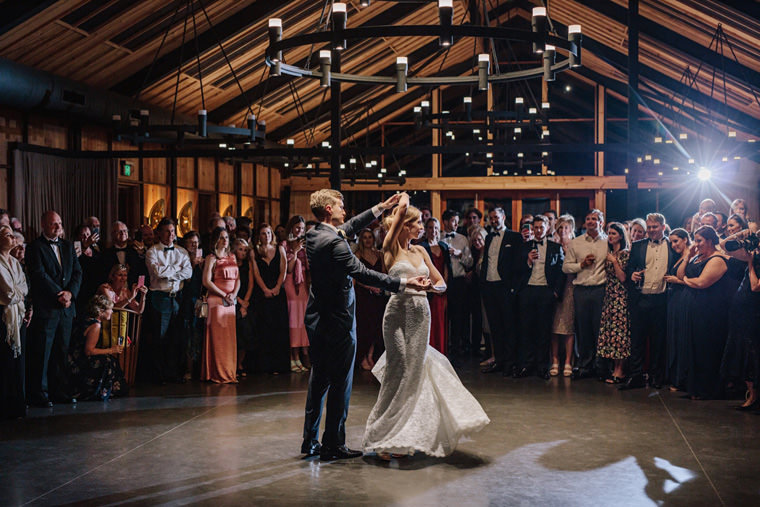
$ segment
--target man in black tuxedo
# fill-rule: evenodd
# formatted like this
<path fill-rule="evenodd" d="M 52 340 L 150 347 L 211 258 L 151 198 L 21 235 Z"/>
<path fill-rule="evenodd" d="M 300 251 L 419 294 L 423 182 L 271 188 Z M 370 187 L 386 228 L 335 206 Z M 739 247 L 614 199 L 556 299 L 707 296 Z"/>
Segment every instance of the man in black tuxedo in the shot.
<path fill-rule="evenodd" d="M 549 221 L 545 215 L 536 215 L 533 219 L 532 227 L 534 239 L 522 245 L 520 256 L 520 276 L 517 292 L 517 303 L 520 334 L 518 350 L 518 370 L 515 376 L 522 377 L 534 374 L 548 378 L 547 367 L 549 360 L 549 347 L 555 302 L 562 296 L 566 276 L 562 271 L 564 255 L 559 244 L 548 239 Z"/>
<path fill-rule="evenodd" d="M 304 320 L 310 344 L 310 356 L 312 364 L 305 410 L 305 419 L 301 452 L 309 456 L 320 455 L 321 460 L 329 460 L 359 457 L 362 452 L 350 450 L 345 444 L 345 425 L 351 392 L 356 343 L 354 278 L 360 283 L 394 292 L 402 291 L 406 285 L 423 290 L 430 286 L 423 276 L 407 280 L 393 277 L 367 269 L 352 253 L 346 240 L 368 225 L 385 210 L 397 205 L 401 193 L 344 223 L 345 213 L 342 193 L 335 190 L 325 189 L 313 193 L 310 199 L 310 208 L 320 223 L 306 234 L 306 248 L 312 279 L 308 304 Z M 323 402 L 327 395 L 325 430 L 320 447 L 318 436 Z"/>
<path fill-rule="evenodd" d="M 647 338 L 649 342 L 649 376 L 651 384 L 659 388 L 666 380 L 666 338 L 667 306 L 666 283 L 664 279 L 677 260 L 677 256 L 670 247 L 668 239 L 664 237 L 665 217 L 659 213 L 651 213 L 646 216 L 647 237 L 632 244 L 629 263 L 626 269 L 626 276 L 631 282 L 629 289 L 631 324 L 631 355 L 629 361 L 629 377 L 620 388 L 625 389 L 644 387 L 643 369 L 647 347 Z"/>
<path fill-rule="evenodd" d="M 113 225 L 111 231 L 113 240 L 113 244 L 111 247 L 104 249 L 101 256 L 100 283 L 106 282 L 109 273 L 112 267 L 116 264 L 129 265 L 128 283 L 130 287 L 137 282 L 138 276 L 146 276 L 145 283 L 147 287 L 149 285 L 148 272 L 145 260 L 135 249 L 128 244 L 129 234 L 126 224 L 120 221 L 116 221 Z"/>
<path fill-rule="evenodd" d="M 513 374 L 516 366 L 515 309 L 515 287 L 518 279 L 516 271 L 522 239 L 520 234 L 507 229 L 505 225 L 505 214 L 502 208 L 494 208 L 489 213 L 489 220 L 492 226 L 492 230 L 487 237 L 484 248 L 481 272 L 482 288 L 482 295 L 493 343 L 495 360 L 491 365 L 482 370 L 485 373 L 501 370 L 505 376 Z"/>
<path fill-rule="evenodd" d="M 82 272 L 72 243 L 58 238 L 62 232 L 61 217 L 54 211 L 46 211 L 42 217 L 41 223 L 43 234 L 28 245 L 25 257 L 27 271 L 31 284 L 34 311 L 28 344 L 29 379 L 28 388 L 31 404 L 43 406 L 52 406 L 51 397 L 57 401 L 76 402 L 71 396 L 66 385 L 66 364 L 72 326 L 75 315 L 75 302 L 82 280 Z"/>

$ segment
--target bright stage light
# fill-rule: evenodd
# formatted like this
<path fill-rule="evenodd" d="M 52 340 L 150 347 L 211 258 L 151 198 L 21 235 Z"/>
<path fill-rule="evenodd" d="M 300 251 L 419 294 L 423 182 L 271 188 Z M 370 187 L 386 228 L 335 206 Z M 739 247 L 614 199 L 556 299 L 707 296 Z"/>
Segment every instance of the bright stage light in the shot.
<path fill-rule="evenodd" d="M 700 168 L 697 174 L 698 179 L 702 181 L 707 181 L 711 178 L 712 174 L 710 170 L 704 167 Z"/>

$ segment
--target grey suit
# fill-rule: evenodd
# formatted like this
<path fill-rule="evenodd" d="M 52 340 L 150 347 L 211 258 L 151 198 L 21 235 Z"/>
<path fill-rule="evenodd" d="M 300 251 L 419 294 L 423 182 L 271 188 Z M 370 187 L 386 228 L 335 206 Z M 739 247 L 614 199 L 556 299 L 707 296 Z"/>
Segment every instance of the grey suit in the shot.
<path fill-rule="evenodd" d="M 310 356 L 312 364 L 305 411 L 304 436 L 304 449 L 317 441 L 323 401 L 327 395 L 326 421 L 322 444 L 323 448 L 332 449 L 345 444 L 345 425 L 351 393 L 356 341 L 354 278 L 361 283 L 394 292 L 399 291 L 400 279 L 367 269 L 352 253 L 346 240 L 327 224 L 320 224 L 306 234 L 306 249 L 312 280 L 309 299 L 304 320 L 310 343 Z M 375 217 L 371 210 L 367 210 L 339 227 L 347 236 L 352 236 L 373 221 Z"/>

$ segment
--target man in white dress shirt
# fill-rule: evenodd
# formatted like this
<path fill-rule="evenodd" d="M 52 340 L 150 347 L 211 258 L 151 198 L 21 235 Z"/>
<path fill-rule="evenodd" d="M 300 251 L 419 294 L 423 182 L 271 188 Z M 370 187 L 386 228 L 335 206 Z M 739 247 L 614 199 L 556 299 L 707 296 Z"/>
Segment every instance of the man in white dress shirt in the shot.
<path fill-rule="evenodd" d="M 185 280 L 192 277 L 192 265 L 185 249 L 173 244 L 176 238 L 174 222 L 170 219 L 165 218 L 160 221 L 157 229 L 159 241 L 146 252 L 146 263 L 150 277 L 150 302 L 152 330 L 151 348 L 155 380 L 163 384 L 169 379 L 178 379 L 177 362 L 179 354 L 182 324 L 179 314 L 181 293 Z"/>
<path fill-rule="evenodd" d="M 453 210 L 447 210 L 443 213 L 442 220 L 444 232 L 440 241 L 448 245 L 451 262 L 447 293 L 448 313 L 451 325 L 449 337 L 450 344 L 449 355 L 453 357 L 457 355 L 468 356 L 471 350 L 470 337 L 470 317 L 467 296 L 466 274 L 473 264 L 468 237 L 456 232 L 459 221 L 459 213 Z"/>
<path fill-rule="evenodd" d="M 606 372 L 596 371 L 596 348 L 599 331 L 606 279 L 605 264 L 608 248 L 607 238 L 603 231 L 604 215 L 599 209 L 592 209 L 587 214 L 585 220 L 586 233 L 573 239 L 566 254 L 562 269 L 565 274 L 577 273 L 574 283 L 574 300 L 577 335 L 576 340 L 576 360 L 573 370 L 573 378 L 577 379 L 590 377 L 596 374 L 602 375 Z"/>

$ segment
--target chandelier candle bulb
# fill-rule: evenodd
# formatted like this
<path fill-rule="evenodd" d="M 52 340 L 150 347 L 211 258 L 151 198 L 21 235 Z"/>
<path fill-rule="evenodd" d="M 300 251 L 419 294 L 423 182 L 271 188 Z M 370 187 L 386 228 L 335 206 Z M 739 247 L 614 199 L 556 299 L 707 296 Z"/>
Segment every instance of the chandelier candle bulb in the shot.
<path fill-rule="evenodd" d="M 555 46 L 547 44 L 543 53 L 544 73 L 544 80 L 547 82 L 551 82 L 555 80 L 555 74 L 552 68 L 555 62 Z"/>
<path fill-rule="evenodd" d="M 333 48 L 337 50 L 342 50 L 347 47 L 347 43 L 345 39 L 342 39 L 341 35 L 342 31 L 346 29 L 347 13 L 346 3 L 340 2 L 333 3 L 332 16 L 333 30 L 336 36 L 333 43 Z"/>
<path fill-rule="evenodd" d="M 197 120 L 198 118 L 198 135 L 202 137 L 207 137 L 207 110 L 202 109 L 198 111 Z"/>
<path fill-rule="evenodd" d="M 448 29 L 452 26 L 453 20 L 453 0 L 438 0 L 439 18 L 439 23 L 443 29 L 441 34 L 439 37 L 439 44 L 443 47 L 450 47 L 453 43 L 453 37 Z"/>
<path fill-rule="evenodd" d="M 319 53 L 320 66 L 320 70 L 322 75 L 320 79 L 320 86 L 325 88 L 330 86 L 331 78 L 331 52 L 328 50 L 320 50 Z"/>
<path fill-rule="evenodd" d="M 407 79 L 406 81 L 408 66 L 408 61 L 407 57 L 401 56 L 396 58 L 396 92 L 398 93 L 407 92 Z"/>
<path fill-rule="evenodd" d="M 269 39 L 270 45 L 274 42 L 279 42 L 282 38 L 282 20 L 279 18 L 270 18 L 268 22 Z M 282 58 L 282 51 L 277 51 L 271 57 L 272 62 L 278 63 Z"/>
<path fill-rule="evenodd" d="M 568 41 L 576 45 L 576 53 L 573 53 L 571 48 L 569 55 L 569 63 L 571 67 L 578 67 L 582 65 L 581 53 L 582 41 L 581 25 L 575 24 L 568 26 Z"/>
<path fill-rule="evenodd" d="M 545 38 L 547 22 L 547 11 L 545 7 L 533 7 L 532 14 L 531 26 L 533 34 L 539 34 L 541 38 L 540 41 L 533 43 L 533 53 L 543 53 L 545 49 Z"/>
<path fill-rule="evenodd" d="M 478 55 L 478 89 L 481 91 L 488 91 L 488 76 L 490 65 L 490 56 L 487 54 L 482 54 L 482 53 Z"/>

